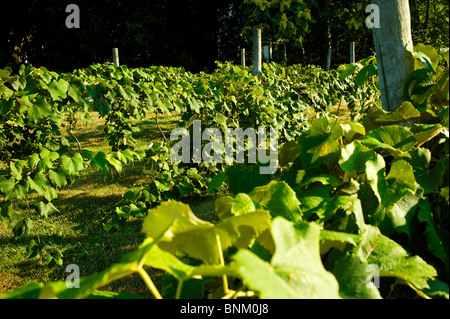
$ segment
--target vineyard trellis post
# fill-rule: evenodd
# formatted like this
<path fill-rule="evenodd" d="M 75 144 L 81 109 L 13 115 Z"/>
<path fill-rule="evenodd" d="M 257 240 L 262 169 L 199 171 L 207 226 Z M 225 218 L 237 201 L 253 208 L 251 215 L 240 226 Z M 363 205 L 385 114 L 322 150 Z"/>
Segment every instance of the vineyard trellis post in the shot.
<path fill-rule="evenodd" d="M 353 41 L 351 42 L 350 43 L 350 63 L 354 63 L 356 62 L 355 49 L 355 42 Z"/>
<path fill-rule="evenodd" d="M 393 111 L 400 107 L 403 102 L 403 85 L 406 79 L 414 70 L 414 63 L 413 59 L 407 51 L 407 46 L 413 46 L 411 27 L 409 0 L 400 0 L 396 1 L 386 0 L 377 0 L 373 3 L 379 7 L 380 17 L 380 23 L 378 28 L 373 28 L 373 34 L 376 52 L 378 71 L 379 84 L 382 104 L 382 108 L 386 111 Z"/>
<path fill-rule="evenodd" d="M 112 52 L 113 54 L 113 64 L 117 66 L 119 66 L 120 65 L 119 60 L 119 55 L 118 48 L 113 48 Z"/>
<path fill-rule="evenodd" d="M 332 53 L 332 49 L 330 48 L 328 49 L 327 60 L 326 67 L 326 71 L 329 71 L 331 67 L 331 61 Z"/>
<path fill-rule="evenodd" d="M 261 29 L 254 27 L 253 30 L 253 76 L 257 76 L 259 80 L 260 73 L 262 69 L 262 36 Z"/>

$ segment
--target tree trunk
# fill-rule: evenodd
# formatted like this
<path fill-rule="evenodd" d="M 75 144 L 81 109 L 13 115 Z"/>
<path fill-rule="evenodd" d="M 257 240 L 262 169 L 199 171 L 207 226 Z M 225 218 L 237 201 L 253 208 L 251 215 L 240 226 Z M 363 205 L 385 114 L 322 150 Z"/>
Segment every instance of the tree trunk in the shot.
<path fill-rule="evenodd" d="M 389 0 L 375 0 L 374 3 L 379 6 L 380 18 L 380 28 L 374 28 L 373 33 L 378 67 L 379 83 L 383 110 L 392 111 L 400 107 L 403 102 L 402 94 L 404 81 L 407 77 L 414 69 L 413 59 L 406 51 L 407 45 L 412 45 L 411 25 L 409 4 L 408 0 L 399 0 L 395 1 Z"/>

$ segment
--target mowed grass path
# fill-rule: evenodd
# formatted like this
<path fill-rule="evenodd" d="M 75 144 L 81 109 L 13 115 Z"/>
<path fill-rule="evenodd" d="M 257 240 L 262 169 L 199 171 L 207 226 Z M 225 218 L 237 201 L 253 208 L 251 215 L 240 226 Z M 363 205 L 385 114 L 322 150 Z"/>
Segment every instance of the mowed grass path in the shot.
<path fill-rule="evenodd" d="M 37 199 L 33 195 L 17 206 L 19 211 L 32 217 L 35 221 L 36 234 L 15 240 L 12 231 L 8 229 L 8 221 L 0 221 L 0 294 L 32 282 L 46 282 L 65 279 L 68 274 L 64 271 L 68 264 L 78 264 L 82 277 L 99 272 L 120 261 L 123 255 L 139 246 L 144 238 L 140 231 L 142 220 L 129 219 L 121 231 L 103 231 L 103 220 L 105 213 L 115 209 L 116 205 L 128 189 L 147 185 L 149 180 L 142 172 L 145 164 L 137 163 L 125 169 L 122 173 L 112 172 L 104 174 L 96 168 L 89 168 L 78 177 L 73 185 L 67 186 L 58 193 L 59 197 L 53 202 L 61 213 L 56 213 L 45 219 L 38 217 L 31 204 Z M 104 131 L 104 119 L 98 119 L 93 112 L 91 124 L 78 124 L 73 133 L 78 139 L 82 148 L 96 152 L 111 153 Z M 27 259 L 26 249 L 31 239 L 45 244 L 46 248 L 55 252 L 57 248 L 63 253 L 64 259 L 63 266 L 47 267 L 41 258 Z M 151 142 L 163 138 L 152 115 L 138 122 L 141 132 L 135 135 L 138 141 L 136 149 L 146 148 Z M 113 283 L 104 289 L 116 292 L 127 292 L 136 295 L 152 297 L 141 278 L 136 275 Z M 188 197 L 182 200 L 189 204 L 194 212 L 202 219 L 211 219 L 214 211 L 214 199 L 210 197 L 198 198 Z M 166 136 L 178 125 L 179 115 L 170 116 L 159 116 L 160 125 Z M 160 287 L 163 272 L 151 269 L 150 273 L 156 285 Z M 74 143 L 73 148 L 77 147 L 75 141 L 68 136 L 67 138 Z"/>

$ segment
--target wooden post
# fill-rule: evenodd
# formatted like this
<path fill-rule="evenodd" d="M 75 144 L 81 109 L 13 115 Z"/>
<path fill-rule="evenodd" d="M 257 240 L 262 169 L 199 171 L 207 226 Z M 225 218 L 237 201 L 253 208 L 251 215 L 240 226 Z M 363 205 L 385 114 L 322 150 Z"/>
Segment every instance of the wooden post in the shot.
<path fill-rule="evenodd" d="M 331 66 L 331 64 L 332 50 L 330 47 L 328 50 L 327 60 L 326 67 L 326 71 L 330 70 Z"/>
<path fill-rule="evenodd" d="M 118 48 L 113 48 L 113 64 L 117 66 L 121 65 L 119 63 L 119 57 Z"/>
<path fill-rule="evenodd" d="M 381 11 L 379 28 L 372 28 L 373 33 L 377 60 L 379 84 L 383 110 L 392 111 L 400 107 L 403 102 L 403 86 L 406 79 L 414 70 L 414 60 L 410 54 L 406 51 L 407 46 L 413 46 L 410 17 L 410 9 L 408 0 L 400 0 L 396 1 L 384 0 L 375 0 L 373 3 L 379 7 L 379 13 Z"/>
<path fill-rule="evenodd" d="M 253 76 L 257 76 L 259 80 L 260 73 L 262 69 L 262 38 L 261 29 L 258 29 L 254 27 L 253 30 Z"/>
<path fill-rule="evenodd" d="M 269 44 L 269 60 L 272 61 L 273 61 L 273 45 L 271 41 Z"/>
<path fill-rule="evenodd" d="M 246 67 L 245 51 L 245 48 L 242 48 L 241 51 L 241 63 L 242 67 Z"/>
<path fill-rule="evenodd" d="M 266 61 L 266 63 L 269 63 L 270 61 L 270 49 L 268 45 L 266 45 L 263 47 L 264 57 Z"/>
<path fill-rule="evenodd" d="M 284 43 L 284 62 L 287 63 L 287 45 L 288 44 Z"/>
<path fill-rule="evenodd" d="M 355 55 L 355 42 L 351 41 L 353 42 L 350 42 L 350 63 L 355 63 L 356 60 Z"/>

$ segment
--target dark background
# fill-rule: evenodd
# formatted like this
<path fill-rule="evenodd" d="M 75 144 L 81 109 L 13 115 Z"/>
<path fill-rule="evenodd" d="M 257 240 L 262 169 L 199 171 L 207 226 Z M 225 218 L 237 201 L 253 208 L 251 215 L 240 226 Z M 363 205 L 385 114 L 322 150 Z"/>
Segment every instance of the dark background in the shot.
<path fill-rule="evenodd" d="M 56 72 L 70 72 L 75 69 L 112 60 L 112 48 L 119 48 L 120 63 L 129 67 L 148 67 L 152 65 L 181 66 L 191 72 L 212 71 L 215 67 L 215 61 L 229 61 L 240 64 L 240 48 L 246 48 L 248 66 L 252 63 L 252 35 L 242 33 L 249 21 L 241 6 L 243 0 L 90 0 L 63 1 L 59 0 L 16 0 L 3 3 L 0 21 L 0 69 L 9 66 L 16 70 L 20 64 L 27 62 L 36 67 L 43 66 Z M 327 35 L 331 34 L 333 52 L 332 67 L 349 62 L 349 41 L 356 41 L 356 57 L 361 59 L 373 54 L 373 44 L 371 31 L 364 27 L 357 31 L 349 29 L 345 22 L 352 15 L 345 11 L 355 5 L 355 1 L 341 0 L 317 0 L 317 7 L 310 7 L 313 20 L 301 48 L 288 42 L 288 64 L 301 63 L 325 66 L 328 47 Z M 423 42 L 429 44 L 448 45 L 448 4 L 442 5 L 443 1 L 418 1 L 410 0 L 414 42 Z M 67 29 L 65 22 L 70 13 L 64 12 L 70 3 L 76 3 L 80 9 L 80 29 Z M 274 52 L 274 62 L 281 62 L 283 45 Z M 443 9 L 447 17 L 442 21 L 442 12 L 434 12 Z M 364 22 L 364 9 L 359 19 Z"/>

